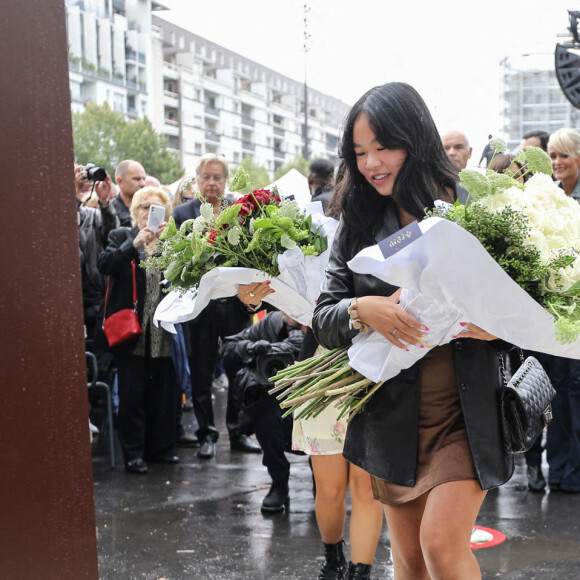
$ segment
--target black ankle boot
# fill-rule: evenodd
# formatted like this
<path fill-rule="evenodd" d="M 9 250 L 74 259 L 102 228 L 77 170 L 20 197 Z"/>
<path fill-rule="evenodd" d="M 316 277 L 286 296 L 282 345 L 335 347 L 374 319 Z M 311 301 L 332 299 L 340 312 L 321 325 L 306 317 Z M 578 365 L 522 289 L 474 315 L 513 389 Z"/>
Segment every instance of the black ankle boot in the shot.
<path fill-rule="evenodd" d="M 272 483 L 272 484 L 268 493 L 265 497 L 262 503 L 261 510 L 262 512 L 271 513 L 281 512 L 288 509 L 289 503 L 289 489 L 288 480 L 277 483 Z"/>
<path fill-rule="evenodd" d="M 349 561 L 349 566 L 347 580 L 370 580 L 370 572 L 372 566 L 367 564 L 357 563 L 356 565 Z"/>
<path fill-rule="evenodd" d="M 343 552 L 344 539 L 335 544 L 330 544 L 324 543 L 325 555 L 325 561 L 321 568 L 318 580 L 344 580 L 347 570 L 347 562 Z"/>

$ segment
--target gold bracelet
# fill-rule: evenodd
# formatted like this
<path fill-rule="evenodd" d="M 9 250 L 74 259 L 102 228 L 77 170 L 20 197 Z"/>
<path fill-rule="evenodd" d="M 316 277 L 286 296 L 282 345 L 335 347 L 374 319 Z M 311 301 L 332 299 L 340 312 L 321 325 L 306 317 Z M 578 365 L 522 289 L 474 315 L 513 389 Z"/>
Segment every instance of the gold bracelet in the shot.
<path fill-rule="evenodd" d="M 351 302 L 348 308 L 348 312 L 350 317 L 349 323 L 349 327 L 354 329 L 359 330 L 360 333 L 364 334 L 368 332 L 371 326 L 361 321 L 358 314 L 357 305 L 357 298 L 355 297 Z"/>

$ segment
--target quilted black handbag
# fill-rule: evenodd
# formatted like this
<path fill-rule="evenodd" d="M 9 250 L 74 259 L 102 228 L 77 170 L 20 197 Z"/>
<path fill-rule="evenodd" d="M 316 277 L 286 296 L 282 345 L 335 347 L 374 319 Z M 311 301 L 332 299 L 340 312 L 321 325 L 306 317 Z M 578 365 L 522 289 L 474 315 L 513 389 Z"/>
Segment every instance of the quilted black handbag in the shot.
<path fill-rule="evenodd" d="M 520 349 L 520 357 L 523 362 L 511 379 L 507 383 L 503 358 L 499 353 L 500 366 L 504 385 L 501 391 L 500 404 L 501 421 L 505 452 L 512 454 L 523 453 L 529 450 L 535 441 L 541 434 L 544 427 L 552 420 L 551 401 L 555 395 L 555 391 L 548 376 L 542 366 L 534 356 L 528 356 L 524 361 L 523 354 Z"/>

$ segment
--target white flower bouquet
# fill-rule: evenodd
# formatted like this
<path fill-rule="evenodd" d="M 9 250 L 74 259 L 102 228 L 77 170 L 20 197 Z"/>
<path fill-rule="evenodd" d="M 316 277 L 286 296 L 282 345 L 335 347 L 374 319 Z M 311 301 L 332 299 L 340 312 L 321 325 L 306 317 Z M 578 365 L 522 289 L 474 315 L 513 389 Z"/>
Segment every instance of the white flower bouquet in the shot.
<path fill-rule="evenodd" d="M 542 170 L 551 172 L 550 161 L 542 150 L 528 150 L 527 169 L 536 173 L 524 184 L 508 175 L 487 171 L 485 175 L 472 171 L 461 171 L 461 180 L 474 202 L 468 205 L 442 205 L 419 224 L 415 222 L 379 244 L 362 250 L 347 264 L 354 272 L 373 275 L 395 286 L 403 288 L 399 304 L 430 329 L 424 336 L 425 348 L 409 345 L 407 350 L 397 348 L 375 331 L 356 336 L 351 347 L 332 351 L 330 366 L 323 360 L 302 362 L 281 372 L 275 379 L 282 406 L 291 408 L 309 401 L 301 410 L 302 418 L 314 415 L 329 404 L 336 404 L 343 413 L 352 417 L 380 385 L 423 357 L 429 348 L 448 343 L 462 332 L 461 322 L 471 322 L 502 339 L 526 349 L 580 359 L 580 205 L 566 196 Z M 385 248 L 407 238 L 411 242 L 390 255 Z"/>

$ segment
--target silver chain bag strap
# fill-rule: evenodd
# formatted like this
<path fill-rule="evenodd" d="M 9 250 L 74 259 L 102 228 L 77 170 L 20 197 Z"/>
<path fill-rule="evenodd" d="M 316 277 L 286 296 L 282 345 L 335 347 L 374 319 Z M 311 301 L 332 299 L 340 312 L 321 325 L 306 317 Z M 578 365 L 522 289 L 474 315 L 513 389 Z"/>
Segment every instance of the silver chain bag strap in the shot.
<path fill-rule="evenodd" d="M 535 357 L 529 356 L 524 360 L 522 350 L 518 349 L 522 363 L 508 383 L 506 379 L 505 363 L 500 352 L 498 355 L 503 382 L 500 398 L 500 409 L 504 446 L 506 452 L 512 454 L 523 453 L 529 450 L 535 441 L 541 434 L 544 428 L 552 419 L 551 401 L 555 395 L 555 391 L 547 374 L 542 366 Z"/>

